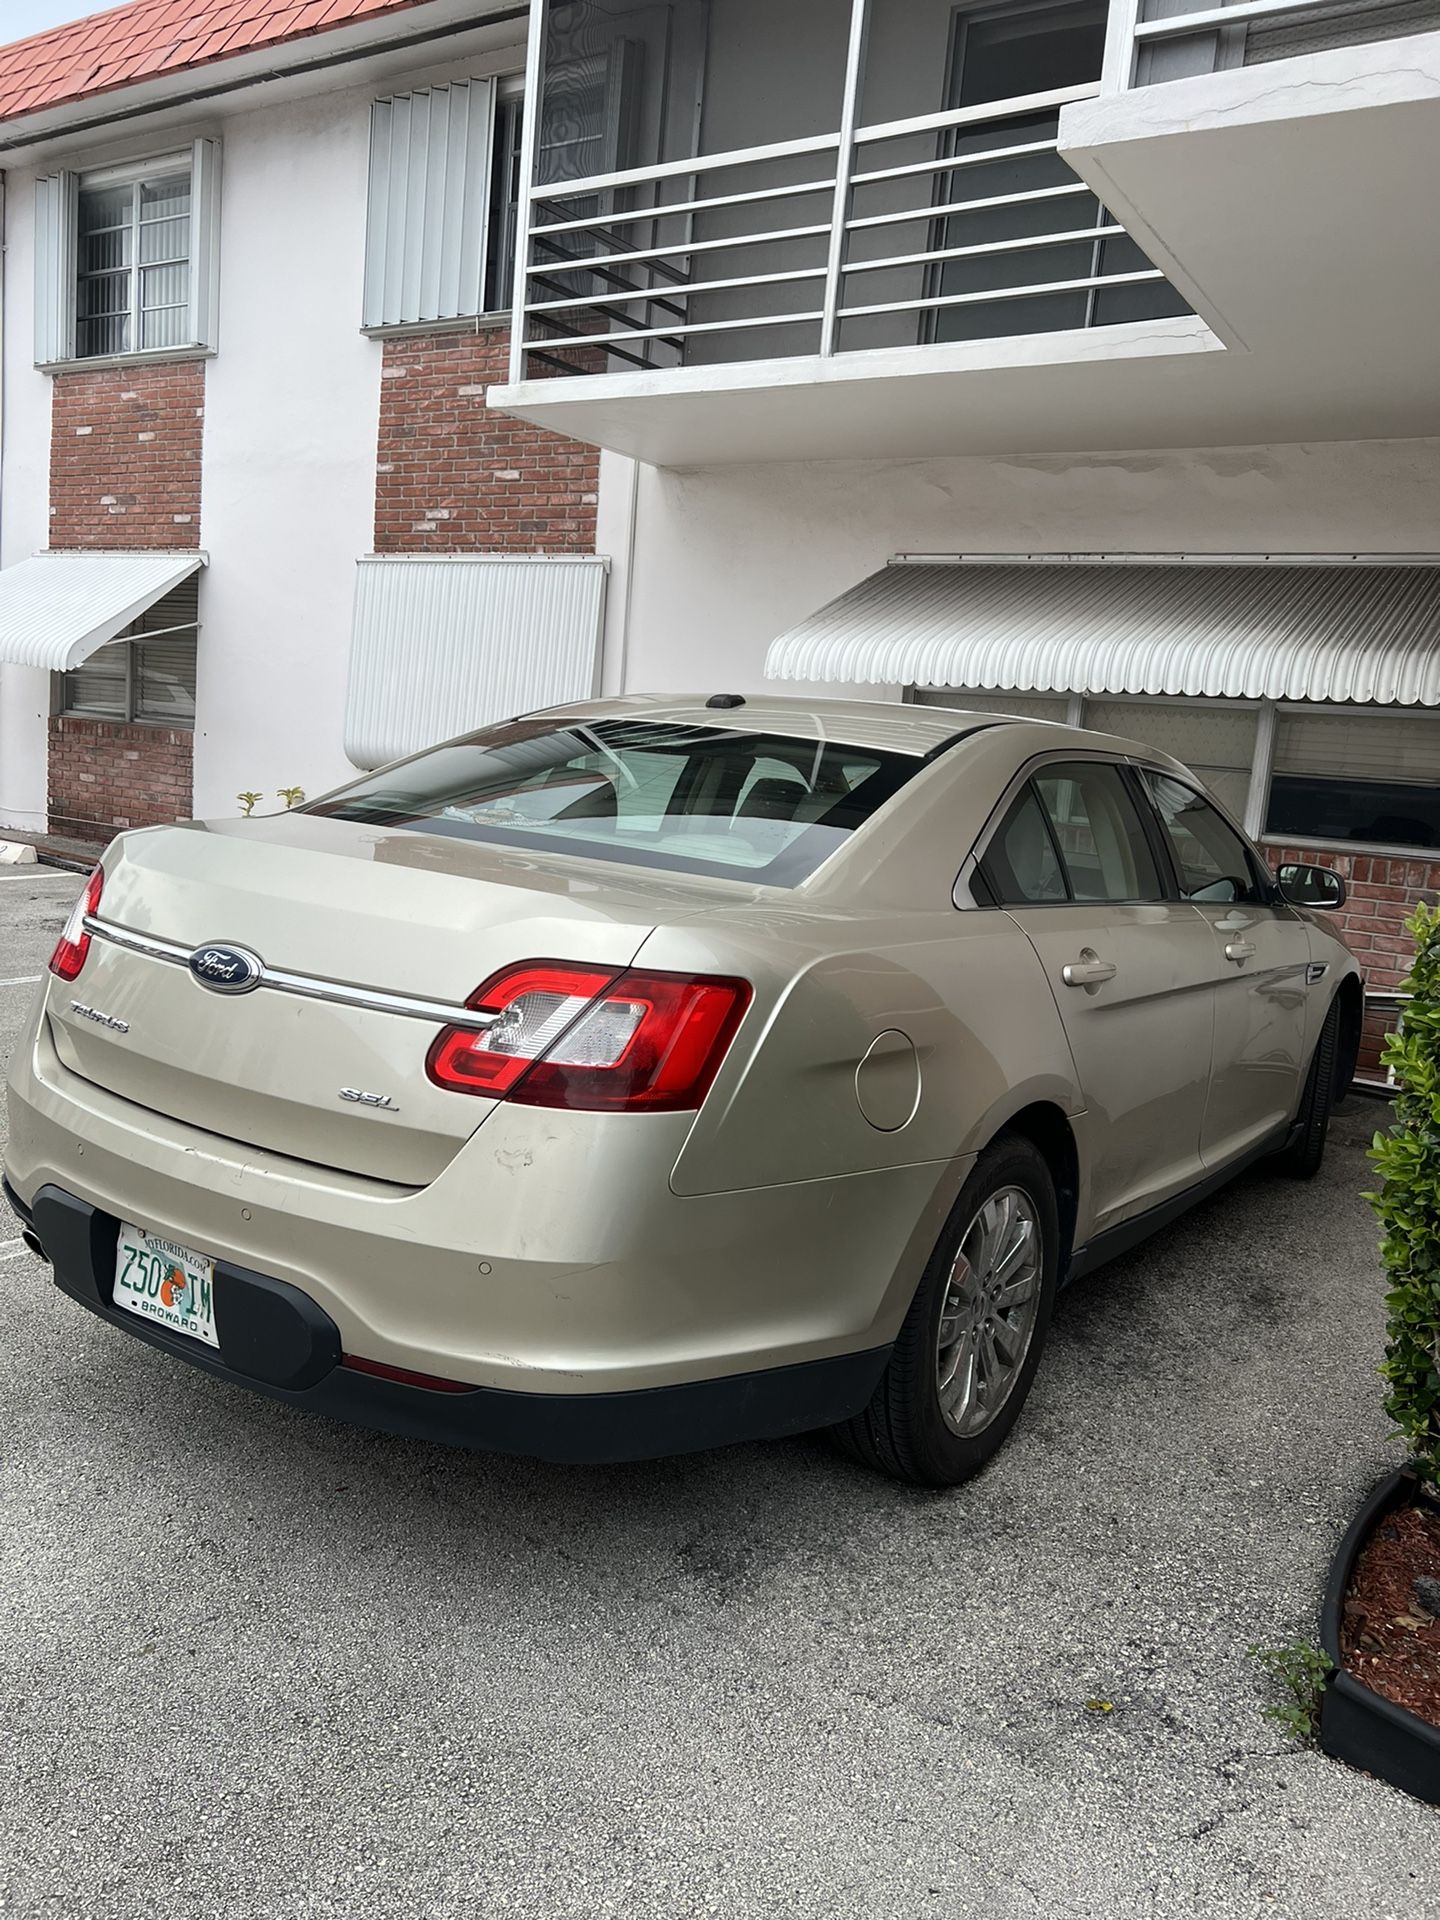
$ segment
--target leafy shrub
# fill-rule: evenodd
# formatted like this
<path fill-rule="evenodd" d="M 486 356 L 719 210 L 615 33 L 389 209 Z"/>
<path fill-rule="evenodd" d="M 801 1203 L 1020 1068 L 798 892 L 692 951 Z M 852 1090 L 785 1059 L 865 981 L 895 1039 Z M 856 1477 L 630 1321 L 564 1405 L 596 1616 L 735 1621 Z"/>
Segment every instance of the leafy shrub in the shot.
<path fill-rule="evenodd" d="M 1381 1371 L 1388 1384 L 1385 1410 L 1394 1419 L 1423 1479 L 1440 1486 L 1440 909 L 1420 904 L 1407 923 L 1417 947 L 1400 1031 L 1388 1038 L 1382 1059 L 1398 1081 L 1395 1125 L 1375 1137 L 1370 1156 L 1384 1180 L 1379 1193 L 1368 1196 L 1383 1225 L 1382 1257 L 1389 1281 L 1387 1351 Z"/>
<path fill-rule="evenodd" d="M 1263 1714 L 1299 1742 L 1312 1741 L 1318 1733 L 1322 1700 L 1333 1666 L 1328 1656 L 1311 1642 L 1297 1642 L 1270 1650 L 1252 1645 L 1247 1651 L 1271 1679 L 1280 1683 L 1286 1697 L 1262 1710 Z"/>

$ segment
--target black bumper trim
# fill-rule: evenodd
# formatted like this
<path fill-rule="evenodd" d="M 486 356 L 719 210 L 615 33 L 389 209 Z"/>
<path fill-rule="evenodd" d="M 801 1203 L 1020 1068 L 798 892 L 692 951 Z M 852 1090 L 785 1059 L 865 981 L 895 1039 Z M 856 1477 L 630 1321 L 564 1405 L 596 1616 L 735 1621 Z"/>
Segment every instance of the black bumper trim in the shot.
<path fill-rule="evenodd" d="M 478 1387 L 461 1392 L 429 1390 L 381 1378 L 340 1365 L 340 1336 L 332 1321 L 313 1300 L 289 1284 L 218 1261 L 215 1276 L 216 1320 L 224 1354 L 116 1308 L 107 1291 L 119 1222 L 51 1185 L 35 1195 L 34 1224 L 62 1290 L 111 1325 L 205 1372 L 290 1406 L 361 1426 L 471 1449 L 519 1454 L 565 1464 L 594 1464 L 653 1458 L 802 1433 L 845 1421 L 866 1406 L 891 1354 L 888 1346 L 797 1365 L 637 1391 L 578 1394 L 529 1393 Z"/>

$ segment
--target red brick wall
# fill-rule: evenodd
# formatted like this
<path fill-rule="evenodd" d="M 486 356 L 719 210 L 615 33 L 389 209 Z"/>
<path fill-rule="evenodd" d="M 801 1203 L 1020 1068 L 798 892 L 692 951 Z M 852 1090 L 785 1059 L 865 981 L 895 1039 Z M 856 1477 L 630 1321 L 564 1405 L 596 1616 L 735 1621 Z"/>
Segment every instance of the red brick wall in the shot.
<path fill-rule="evenodd" d="M 50 546 L 55 549 L 194 550 L 200 546 L 201 464 L 205 375 L 203 362 L 177 362 L 64 373 L 52 379 Z M 123 827 L 164 823 L 189 816 L 192 804 L 192 735 L 186 730 L 116 723 L 67 715 L 50 720 L 48 813 L 52 833 L 101 842 Z"/>
<path fill-rule="evenodd" d="M 597 450 L 491 411 L 485 404 L 485 389 L 508 378 L 509 330 L 501 326 L 478 333 L 433 334 L 386 340 L 383 350 L 374 544 L 377 552 L 494 553 L 594 553 L 599 457 Z"/>
<path fill-rule="evenodd" d="M 1347 883 L 1347 904 L 1334 919 L 1340 933 L 1357 957 L 1369 989 L 1397 988 L 1408 973 L 1413 949 L 1403 924 L 1414 905 L 1423 899 L 1433 903 L 1440 893 L 1440 862 L 1423 856 L 1410 858 L 1313 849 L 1271 849 L 1277 858 L 1335 868 Z M 1394 1008 L 1380 1008 L 1368 1013 L 1361 1052 L 1362 1069 L 1376 1072 L 1383 1036 L 1396 1017 Z"/>
<path fill-rule="evenodd" d="M 192 736 L 189 731 L 150 725 L 129 725 L 71 715 L 51 717 L 48 766 L 50 832 L 89 841 L 105 841 L 120 829 L 167 823 L 190 817 L 192 806 Z"/>
<path fill-rule="evenodd" d="M 52 379 L 50 547 L 60 549 L 193 549 L 199 546 L 204 383 L 204 362 L 177 362 L 64 373 Z"/>

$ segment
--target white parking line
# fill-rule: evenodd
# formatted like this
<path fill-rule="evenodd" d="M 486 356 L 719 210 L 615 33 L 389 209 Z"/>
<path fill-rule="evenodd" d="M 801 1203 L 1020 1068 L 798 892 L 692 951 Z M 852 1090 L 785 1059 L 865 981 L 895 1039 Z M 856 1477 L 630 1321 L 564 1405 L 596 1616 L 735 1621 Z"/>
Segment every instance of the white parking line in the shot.
<path fill-rule="evenodd" d="M 0 1242 L 0 1261 L 5 1261 L 17 1257 L 28 1250 L 21 1239 L 17 1237 Z"/>
<path fill-rule="evenodd" d="M 0 989 L 38 983 L 43 976 L 23 976 L 0 980 Z"/>

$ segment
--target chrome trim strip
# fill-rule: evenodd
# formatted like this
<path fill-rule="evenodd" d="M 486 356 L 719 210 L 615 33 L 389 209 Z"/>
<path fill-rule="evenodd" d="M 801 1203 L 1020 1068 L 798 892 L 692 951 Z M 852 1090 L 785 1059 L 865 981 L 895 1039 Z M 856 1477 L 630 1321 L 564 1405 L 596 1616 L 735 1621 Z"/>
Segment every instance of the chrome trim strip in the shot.
<path fill-rule="evenodd" d="M 482 1031 L 494 1024 L 499 1016 L 452 1004 L 364 988 L 262 966 L 258 987 L 318 1001 Z M 187 969 L 193 949 L 155 936 L 143 935 L 91 915 L 84 918 L 85 932 L 123 948 Z"/>

